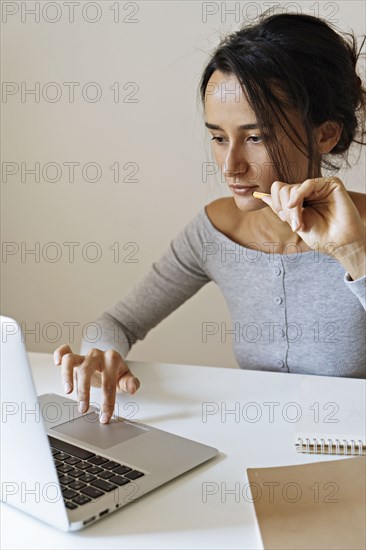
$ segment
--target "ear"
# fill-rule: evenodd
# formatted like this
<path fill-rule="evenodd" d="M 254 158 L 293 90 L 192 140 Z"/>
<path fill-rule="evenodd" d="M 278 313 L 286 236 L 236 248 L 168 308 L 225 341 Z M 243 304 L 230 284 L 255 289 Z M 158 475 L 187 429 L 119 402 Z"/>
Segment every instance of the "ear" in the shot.
<path fill-rule="evenodd" d="M 318 152 L 323 154 L 331 151 L 339 141 L 342 131 L 343 125 L 334 121 L 326 121 L 316 128 L 314 132 L 315 138 L 318 145 Z"/>

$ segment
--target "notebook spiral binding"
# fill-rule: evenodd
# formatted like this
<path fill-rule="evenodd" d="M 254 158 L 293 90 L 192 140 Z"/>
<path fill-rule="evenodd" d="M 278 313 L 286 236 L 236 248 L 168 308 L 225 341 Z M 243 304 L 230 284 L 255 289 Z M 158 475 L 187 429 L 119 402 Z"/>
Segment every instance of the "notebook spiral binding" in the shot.
<path fill-rule="evenodd" d="M 364 441 L 351 439 L 338 439 L 298 438 L 296 445 L 296 451 L 304 453 L 322 454 L 353 455 L 366 455 L 366 445 Z"/>

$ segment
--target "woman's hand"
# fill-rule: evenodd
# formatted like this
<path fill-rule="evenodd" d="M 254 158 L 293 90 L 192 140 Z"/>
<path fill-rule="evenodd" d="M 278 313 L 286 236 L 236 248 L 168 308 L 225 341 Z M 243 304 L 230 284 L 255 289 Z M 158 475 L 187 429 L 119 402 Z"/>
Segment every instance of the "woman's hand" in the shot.
<path fill-rule="evenodd" d="M 69 393 L 73 391 L 73 374 L 75 367 L 77 373 L 79 409 L 83 413 L 88 410 L 90 401 L 90 385 L 102 387 L 102 401 L 100 413 L 100 421 L 103 423 L 108 423 L 112 415 L 114 410 L 116 391 L 120 392 L 126 391 L 132 394 L 136 392 L 140 386 L 139 380 L 133 375 L 121 356 L 118 352 L 112 349 L 106 351 L 102 351 L 98 349 L 91 349 L 85 356 L 74 354 L 68 345 L 62 345 L 54 351 L 54 361 L 56 365 L 61 365 L 61 376 L 65 385 L 65 392 Z"/>
<path fill-rule="evenodd" d="M 275 181 L 271 187 L 271 197 L 266 196 L 261 199 L 268 204 L 281 220 L 289 223 L 292 228 L 310 248 L 316 246 L 320 253 L 342 257 L 344 250 L 348 254 L 358 250 L 364 249 L 365 233 L 365 227 L 357 209 L 340 179 L 336 177 L 319 177 L 314 179 L 308 179 L 299 184 L 287 184 L 283 182 Z"/>

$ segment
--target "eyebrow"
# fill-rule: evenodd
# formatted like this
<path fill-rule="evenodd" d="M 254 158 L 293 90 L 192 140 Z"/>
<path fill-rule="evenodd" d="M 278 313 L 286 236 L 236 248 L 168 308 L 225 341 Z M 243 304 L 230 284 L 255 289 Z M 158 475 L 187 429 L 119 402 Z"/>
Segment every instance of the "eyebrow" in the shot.
<path fill-rule="evenodd" d="M 237 130 L 248 130 L 259 128 L 258 124 L 259 123 L 255 122 L 251 124 L 247 124 L 239 125 L 237 128 Z M 205 126 L 209 129 L 215 130 L 219 130 L 223 131 L 223 129 L 217 125 L 206 122 L 205 121 Z"/>

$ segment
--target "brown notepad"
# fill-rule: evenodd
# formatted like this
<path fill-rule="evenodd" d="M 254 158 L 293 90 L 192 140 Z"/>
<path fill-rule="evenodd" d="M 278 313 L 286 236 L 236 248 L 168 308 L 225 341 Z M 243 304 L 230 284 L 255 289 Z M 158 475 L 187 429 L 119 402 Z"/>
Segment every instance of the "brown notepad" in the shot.
<path fill-rule="evenodd" d="M 247 470 L 253 502 L 265 550 L 303 550 L 308 549 L 325 550 L 365 550 L 366 543 L 366 457 L 359 457 L 290 466 L 265 468 L 252 468 Z"/>

